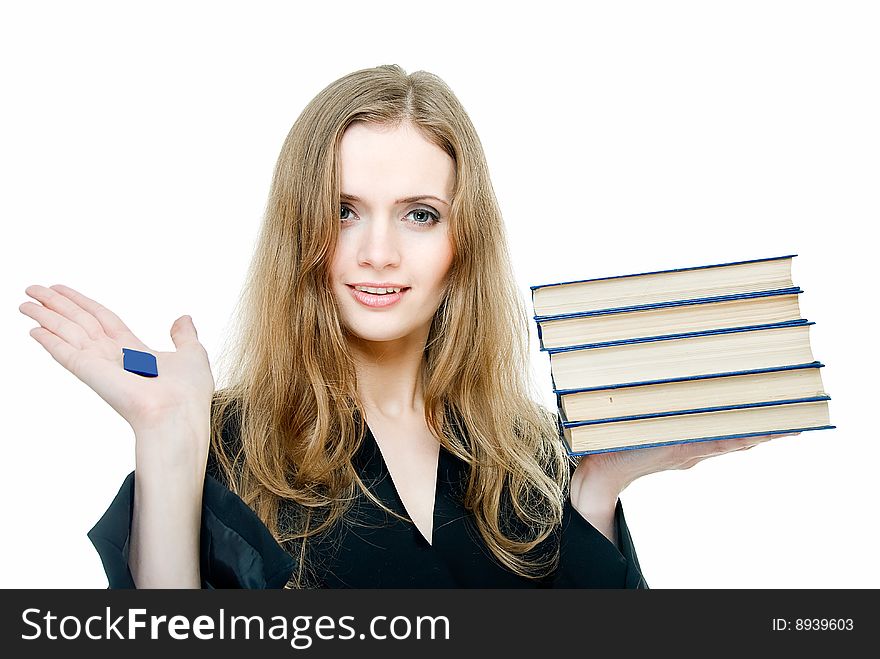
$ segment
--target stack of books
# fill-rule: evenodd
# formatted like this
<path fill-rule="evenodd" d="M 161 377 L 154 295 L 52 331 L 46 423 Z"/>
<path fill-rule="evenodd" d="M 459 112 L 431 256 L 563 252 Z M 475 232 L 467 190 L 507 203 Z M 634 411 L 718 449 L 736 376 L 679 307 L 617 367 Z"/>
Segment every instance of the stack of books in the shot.
<path fill-rule="evenodd" d="M 561 436 L 572 456 L 688 442 L 835 428 L 829 422 L 828 395 L 824 392 L 820 370 L 825 365 L 813 359 L 808 332 L 813 323 L 801 318 L 798 297 L 803 291 L 792 283 L 792 255 L 772 258 L 530 286 L 541 351 L 548 352 Z"/>

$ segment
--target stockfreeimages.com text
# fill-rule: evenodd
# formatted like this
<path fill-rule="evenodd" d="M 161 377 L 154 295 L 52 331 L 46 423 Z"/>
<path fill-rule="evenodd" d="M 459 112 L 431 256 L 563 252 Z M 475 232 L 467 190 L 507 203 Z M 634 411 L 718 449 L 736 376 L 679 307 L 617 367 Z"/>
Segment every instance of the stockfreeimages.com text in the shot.
<path fill-rule="evenodd" d="M 354 625 L 355 616 L 322 616 L 302 615 L 289 618 L 283 616 L 235 615 L 228 616 L 222 607 L 215 616 L 199 615 L 192 619 L 183 615 L 148 615 L 145 608 L 126 609 L 124 614 L 115 616 L 107 606 L 104 616 L 95 615 L 82 619 L 74 614 L 59 617 L 51 612 L 33 608 L 24 609 L 22 619 L 28 630 L 20 636 L 24 640 L 46 639 L 55 640 L 71 640 L 83 637 L 94 640 L 115 639 L 132 640 L 140 638 L 185 640 L 191 637 L 203 640 L 224 639 L 289 640 L 291 647 L 298 649 L 310 648 L 314 639 L 328 640 L 373 639 L 450 639 L 450 620 L 445 616 L 373 616 L 365 630 L 359 633 Z"/>

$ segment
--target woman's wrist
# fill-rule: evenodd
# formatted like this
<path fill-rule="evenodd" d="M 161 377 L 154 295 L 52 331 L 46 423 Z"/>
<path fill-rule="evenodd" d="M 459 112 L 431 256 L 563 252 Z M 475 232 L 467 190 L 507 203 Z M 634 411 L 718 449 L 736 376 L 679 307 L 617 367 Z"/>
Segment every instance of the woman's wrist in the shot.
<path fill-rule="evenodd" d="M 619 490 L 612 485 L 586 478 L 577 488 L 572 490 L 571 496 L 573 508 L 585 516 L 597 515 L 603 517 L 613 517 L 619 496 Z"/>
<path fill-rule="evenodd" d="M 163 481 L 180 479 L 186 481 L 203 480 L 210 443 L 210 428 L 206 425 L 193 422 L 175 422 L 166 425 L 136 432 L 136 471 L 141 478 L 145 477 Z"/>
<path fill-rule="evenodd" d="M 588 504 L 595 508 L 604 508 L 610 505 L 615 506 L 619 495 L 629 483 L 621 478 L 603 463 L 594 460 L 589 456 L 583 456 L 580 463 L 571 478 L 571 491 L 573 504 L 581 502 L 585 508 Z"/>
<path fill-rule="evenodd" d="M 623 488 L 620 482 L 610 474 L 603 470 L 591 468 L 590 464 L 582 462 L 572 476 L 570 492 L 572 507 L 577 512 L 616 546 L 618 546 L 616 534 L 615 514 L 619 495 Z"/>

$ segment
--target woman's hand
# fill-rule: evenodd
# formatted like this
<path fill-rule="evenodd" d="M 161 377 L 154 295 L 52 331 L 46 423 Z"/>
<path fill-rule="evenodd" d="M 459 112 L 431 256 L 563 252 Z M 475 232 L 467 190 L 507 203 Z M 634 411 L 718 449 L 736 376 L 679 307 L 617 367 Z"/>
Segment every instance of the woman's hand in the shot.
<path fill-rule="evenodd" d="M 777 437 L 800 434 L 795 433 L 692 442 L 656 447 L 591 454 L 583 456 L 571 479 L 571 497 L 573 507 L 580 511 L 607 510 L 609 506 L 613 509 L 619 494 L 636 479 L 649 474 L 674 469 L 688 469 L 704 459 L 732 452 L 751 448 L 756 445 Z"/>
<path fill-rule="evenodd" d="M 572 507 L 615 545 L 619 546 L 615 522 L 615 514 L 619 494 L 633 481 L 648 474 L 674 469 L 688 469 L 704 459 L 740 450 L 745 450 L 776 437 L 799 434 L 794 432 L 783 434 L 685 443 L 656 447 L 591 454 L 583 456 L 571 479 L 570 492 Z"/>
<path fill-rule="evenodd" d="M 92 389 L 129 423 L 136 433 L 184 420 L 208 421 L 215 386 L 206 349 L 199 343 L 196 330 L 189 315 L 178 318 L 171 327 L 170 334 L 177 350 L 173 352 L 160 352 L 152 350 L 137 338 L 119 317 L 105 307 L 67 286 L 59 285 L 48 287 L 33 284 L 24 291 L 40 303 L 24 302 L 18 310 L 40 323 L 29 332 L 55 360 Z M 145 377 L 123 369 L 123 347 L 151 353 L 156 357 L 159 377 Z"/>

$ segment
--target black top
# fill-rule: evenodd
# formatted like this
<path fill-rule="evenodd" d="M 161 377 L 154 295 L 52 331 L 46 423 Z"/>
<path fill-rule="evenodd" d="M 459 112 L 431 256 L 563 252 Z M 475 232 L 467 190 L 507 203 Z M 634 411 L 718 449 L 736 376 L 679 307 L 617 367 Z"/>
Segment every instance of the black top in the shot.
<path fill-rule="evenodd" d="M 362 478 L 377 498 L 408 521 L 399 520 L 378 507 L 361 493 L 345 519 L 316 541 L 312 539 L 312 564 L 317 566 L 321 588 L 649 588 L 642 574 L 619 498 L 616 505 L 615 520 L 619 549 L 579 514 L 566 497 L 562 526 L 544 542 L 561 542 L 559 568 L 550 576 L 538 581 L 522 577 L 502 566 L 483 542 L 470 513 L 463 506 L 460 495 L 467 478 L 467 465 L 440 446 L 433 524 L 433 544 L 428 543 L 408 515 L 369 427 L 353 462 Z M 202 588 L 283 588 L 296 567 L 295 561 L 276 541 L 257 515 L 235 494 L 225 486 L 212 451 L 209 455 L 202 505 L 200 561 Z M 103 563 L 110 588 L 135 588 L 127 562 L 135 473 L 128 474 L 112 504 L 88 534 Z"/>

